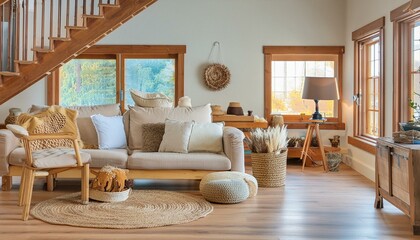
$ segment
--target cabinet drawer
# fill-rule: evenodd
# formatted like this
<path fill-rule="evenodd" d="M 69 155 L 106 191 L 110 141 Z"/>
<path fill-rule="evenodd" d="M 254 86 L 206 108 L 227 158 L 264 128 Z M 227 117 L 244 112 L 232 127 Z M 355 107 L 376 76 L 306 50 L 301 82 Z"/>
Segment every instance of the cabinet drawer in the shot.
<path fill-rule="evenodd" d="M 392 195 L 400 199 L 405 203 L 410 204 L 409 187 L 409 165 L 408 167 L 409 152 L 408 150 L 399 148 L 394 148 L 391 157 L 392 167 L 391 171 L 392 183 Z"/>

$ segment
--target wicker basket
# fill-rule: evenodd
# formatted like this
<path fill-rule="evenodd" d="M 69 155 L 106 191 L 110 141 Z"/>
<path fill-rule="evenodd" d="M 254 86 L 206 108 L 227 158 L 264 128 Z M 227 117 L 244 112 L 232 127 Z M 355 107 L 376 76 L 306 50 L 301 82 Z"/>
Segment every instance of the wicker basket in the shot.
<path fill-rule="evenodd" d="M 127 200 L 132 190 L 130 188 L 120 192 L 105 192 L 90 188 L 89 193 L 89 198 L 95 200 L 103 202 L 119 202 Z"/>
<path fill-rule="evenodd" d="M 254 176 L 257 180 L 260 187 L 279 187 L 285 185 L 286 174 L 287 156 L 287 149 L 283 149 L 280 153 L 251 153 L 252 167 L 252 171 Z"/>

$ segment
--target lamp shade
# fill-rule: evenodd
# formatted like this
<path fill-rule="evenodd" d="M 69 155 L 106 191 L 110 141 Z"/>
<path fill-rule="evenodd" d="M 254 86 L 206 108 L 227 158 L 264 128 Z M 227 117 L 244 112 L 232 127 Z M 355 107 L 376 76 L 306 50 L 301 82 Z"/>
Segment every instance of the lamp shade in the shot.
<path fill-rule="evenodd" d="M 302 93 L 302 99 L 325 100 L 337 100 L 339 99 L 339 95 L 337 82 L 336 78 L 326 77 L 306 77 L 304 83 L 304 85 Z"/>

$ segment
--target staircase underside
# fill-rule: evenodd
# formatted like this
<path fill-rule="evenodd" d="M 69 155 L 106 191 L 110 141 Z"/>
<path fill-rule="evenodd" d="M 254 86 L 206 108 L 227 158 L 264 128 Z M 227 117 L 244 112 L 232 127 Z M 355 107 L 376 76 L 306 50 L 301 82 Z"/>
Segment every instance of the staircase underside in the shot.
<path fill-rule="evenodd" d="M 18 63 L 17 68 L 19 72 L 19 76 L 3 76 L 2 86 L 0 88 L 0 105 L 49 74 L 58 67 L 80 54 L 101 39 L 140 12 L 158 0 L 119 0 L 119 7 L 103 7 L 103 18 L 93 17 L 88 17 L 85 24 L 87 29 L 72 27 L 68 27 L 70 41 L 55 38 L 52 42 L 52 49 L 49 51 L 36 50 L 36 61 L 32 63 Z M 4 2 L 0 0 L 0 5 Z"/>

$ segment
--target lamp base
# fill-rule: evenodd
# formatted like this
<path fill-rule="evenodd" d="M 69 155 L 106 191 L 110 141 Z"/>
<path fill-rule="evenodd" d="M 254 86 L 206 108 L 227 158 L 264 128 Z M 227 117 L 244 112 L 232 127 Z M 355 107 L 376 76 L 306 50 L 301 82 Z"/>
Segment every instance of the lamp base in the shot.
<path fill-rule="evenodd" d="M 321 114 L 318 112 L 314 112 L 312 116 L 312 120 L 323 120 L 323 118 L 322 114 Z"/>

